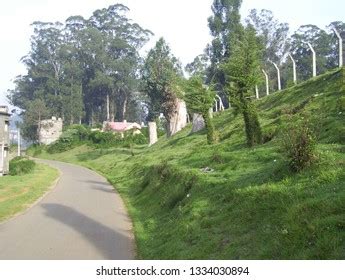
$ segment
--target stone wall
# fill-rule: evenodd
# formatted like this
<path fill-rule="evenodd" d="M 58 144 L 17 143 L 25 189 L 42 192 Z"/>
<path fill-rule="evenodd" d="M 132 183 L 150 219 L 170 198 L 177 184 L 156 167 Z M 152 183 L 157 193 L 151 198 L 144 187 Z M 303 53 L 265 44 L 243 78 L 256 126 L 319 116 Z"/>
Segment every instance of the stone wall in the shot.
<path fill-rule="evenodd" d="M 47 120 L 42 120 L 40 124 L 39 139 L 39 143 L 41 144 L 48 145 L 58 140 L 62 133 L 63 123 L 62 119 L 60 118 L 58 119 L 54 117 L 51 118 L 53 119 Z"/>

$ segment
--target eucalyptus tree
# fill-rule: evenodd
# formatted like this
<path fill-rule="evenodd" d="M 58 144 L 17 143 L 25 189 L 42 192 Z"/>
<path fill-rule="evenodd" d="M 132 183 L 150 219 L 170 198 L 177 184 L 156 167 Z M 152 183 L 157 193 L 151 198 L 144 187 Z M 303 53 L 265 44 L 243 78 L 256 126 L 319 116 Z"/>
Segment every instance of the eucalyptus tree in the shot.
<path fill-rule="evenodd" d="M 129 11 L 128 7 L 120 4 L 116 4 L 104 9 L 95 11 L 89 20 L 91 27 L 97 29 L 103 36 L 104 40 L 102 46 L 103 55 L 99 59 L 100 63 L 99 67 L 102 68 L 102 73 L 112 79 L 112 85 L 109 89 L 110 91 L 105 98 L 109 101 L 111 119 L 114 119 L 115 109 L 116 105 L 116 116 L 118 120 L 123 120 L 125 116 L 129 97 L 136 89 L 138 77 L 138 66 L 140 57 L 138 53 L 139 49 L 147 42 L 152 33 L 148 30 L 144 29 L 137 24 L 130 21 L 124 14 Z"/>
<path fill-rule="evenodd" d="M 246 23 L 254 27 L 262 45 L 262 66 L 265 70 L 269 74 L 271 83 L 277 86 L 277 73 L 276 69 L 273 65 L 272 62 L 276 63 L 280 68 L 284 65 L 284 70 L 287 66 L 291 66 L 289 64 L 285 66 L 284 63 L 286 62 L 286 56 L 289 51 L 290 46 L 289 27 L 288 23 L 281 23 L 276 19 L 271 11 L 264 9 L 259 11 L 253 8 L 246 19 Z M 282 78 L 283 86 L 285 86 L 287 82 L 287 77 L 283 76 Z M 261 84 L 261 89 L 264 89 L 265 87 L 264 83 Z M 285 73 L 292 73 L 292 69 L 291 71 Z"/>
<path fill-rule="evenodd" d="M 129 9 L 121 4 L 117 4 L 95 11 L 88 20 L 80 16 L 70 16 L 65 23 L 55 23 L 33 22 L 34 33 L 31 39 L 31 51 L 22 59 L 28 70 L 26 75 L 17 77 L 15 81 L 15 90 L 9 92 L 9 98 L 12 104 L 26 110 L 29 103 L 37 99 L 41 100 L 51 109 L 50 113 L 63 118 L 66 123 L 82 122 L 87 123 L 100 122 L 107 119 L 114 120 L 116 111 L 118 120 L 123 120 L 131 93 L 136 90 L 140 57 L 138 51 L 148 40 L 152 33 L 129 20 L 126 15 Z"/>
<path fill-rule="evenodd" d="M 208 82 L 216 84 L 219 91 L 222 92 L 225 85 L 225 76 L 220 65 L 232 55 L 234 46 L 233 43 L 237 40 L 242 28 L 240 21 L 241 20 L 240 11 L 242 0 L 214 0 L 211 8 L 213 13 L 213 14 L 208 20 L 209 28 L 213 37 L 212 43 L 208 47 L 208 55 L 209 55 L 211 64 L 208 70 Z"/>
<path fill-rule="evenodd" d="M 179 86 L 182 75 L 181 67 L 179 61 L 173 56 L 169 47 L 163 38 L 160 38 L 156 43 L 156 44 L 149 52 L 145 60 L 142 72 L 143 86 L 144 90 L 149 98 L 149 119 L 154 120 L 162 111 L 168 122 L 169 122 L 175 111 L 176 107 L 176 102 L 181 92 Z"/>
<path fill-rule="evenodd" d="M 207 69 L 209 65 L 209 59 L 206 54 L 202 54 L 197 56 L 196 56 L 192 62 L 186 65 L 185 70 L 190 76 L 197 76 L 202 77 L 202 78 L 205 82 L 207 79 Z"/>

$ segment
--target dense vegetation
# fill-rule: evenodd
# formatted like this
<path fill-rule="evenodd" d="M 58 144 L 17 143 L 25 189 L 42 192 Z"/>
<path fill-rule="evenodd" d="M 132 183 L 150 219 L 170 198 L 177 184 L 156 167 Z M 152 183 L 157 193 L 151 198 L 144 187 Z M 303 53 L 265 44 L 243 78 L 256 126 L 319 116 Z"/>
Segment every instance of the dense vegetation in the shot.
<path fill-rule="evenodd" d="M 27 69 L 27 74 L 15 78 L 15 89 L 9 92 L 8 98 L 13 105 L 20 108 L 24 119 L 22 131 L 25 138 L 36 141 L 41 120 L 52 116 L 61 117 L 66 125 L 81 124 L 96 126 L 104 121 L 125 120 L 141 122 L 155 119 L 162 112 L 168 122 L 175 110 L 177 98 L 183 99 L 184 94 L 183 89 L 184 78 L 181 64 L 171 51 L 167 42 L 162 37 L 144 58 L 138 53 L 153 34 L 126 17 L 129 8 L 121 4 L 116 4 L 94 11 L 91 17 L 86 19 L 81 16 L 70 16 L 64 23 L 36 22 L 32 24 L 34 31 L 31 41 L 31 50 L 22 60 Z M 343 37 L 345 30 L 345 24 L 341 22 L 332 22 L 325 30 L 313 25 L 304 25 L 289 37 L 289 25 L 278 21 L 269 10 L 252 10 L 245 20 L 245 26 L 241 22 L 240 11 L 242 0 L 213 0 L 212 15 L 208 20 L 209 29 L 213 38 L 203 53 L 197 56 L 185 69 L 192 76 L 199 76 L 205 84 L 214 88 L 227 108 L 233 95 L 228 89 L 230 84 L 242 77 L 234 77 L 225 71 L 229 65 L 240 62 L 240 57 L 247 40 L 243 33 L 244 28 L 252 29 L 256 47 L 256 66 L 266 69 L 270 77 L 270 88 L 277 90 L 277 73 L 272 63 L 275 62 L 281 68 L 283 88 L 293 84 L 291 60 L 286 57 L 289 52 L 297 62 L 299 82 L 311 78 L 311 53 L 306 42 L 311 43 L 317 52 L 317 73 L 321 74 L 338 66 L 337 39 L 331 28 L 336 28 Z M 252 129 L 258 126 L 259 122 L 256 118 L 256 110 L 247 103 L 241 109 L 249 107 L 244 113 L 250 137 Z M 265 87 L 261 72 L 257 75 L 256 84 L 261 93 Z M 252 84 L 245 94 L 254 93 Z M 255 124 L 250 129 L 249 124 Z"/>
<path fill-rule="evenodd" d="M 36 22 L 32 24 L 34 31 L 31 42 L 31 52 L 22 59 L 27 69 L 27 74 L 16 78 L 15 82 L 16 88 L 9 92 L 9 98 L 12 104 L 23 110 L 24 124 L 22 130 L 25 137 L 31 140 L 37 140 L 37 129 L 40 120 L 54 116 L 63 118 L 66 124 L 82 123 L 91 125 L 108 120 L 136 120 L 140 118 L 137 106 L 141 109 L 140 96 L 136 94 L 138 86 L 138 70 L 141 63 L 141 59 L 138 53 L 141 48 L 149 39 L 151 32 L 141 27 L 127 18 L 126 14 L 129 9 L 125 5 L 117 4 L 100 10 L 96 10 L 88 20 L 80 16 L 71 16 L 64 23 Z"/>
<path fill-rule="evenodd" d="M 14 176 L 18 175 L 22 175 L 31 173 L 34 169 L 36 164 L 33 160 L 28 159 L 24 157 L 16 157 L 10 161 L 9 165 L 10 175 Z"/>
<path fill-rule="evenodd" d="M 171 138 L 162 139 L 150 148 L 136 147 L 132 156 L 128 149 L 119 148 L 101 149 L 83 145 L 65 153 L 50 155 L 44 152 L 40 156 L 80 164 L 96 170 L 108 178 L 125 199 L 133 221 L 139 257 L 146 259 L 344 259 L 345 237 L 345 173 L 345 114 L 345 69 L 331 72 L 260 100 L 256 104 L 261 122 L 264 144 L 249 149 L 246 144 L 245 125 L 234 109 L 216 114 L 214 120 L 215 126 L 219 133 L 219 143 L 209 146 L 205 138 L 206 131 L 190 135 L 190 127 Z M 291 168 L 291 158 L 286 152 L 292 150 L 283 143 L 288 130 L 290 136 L 305 135 L 290 128 L 295 127 L 296 118 L 306 125 L 300 128 L 314 137 L 311 146 L 315 146 L 317 158 L 313 165 L 306 165 L 298 174 Z"/>

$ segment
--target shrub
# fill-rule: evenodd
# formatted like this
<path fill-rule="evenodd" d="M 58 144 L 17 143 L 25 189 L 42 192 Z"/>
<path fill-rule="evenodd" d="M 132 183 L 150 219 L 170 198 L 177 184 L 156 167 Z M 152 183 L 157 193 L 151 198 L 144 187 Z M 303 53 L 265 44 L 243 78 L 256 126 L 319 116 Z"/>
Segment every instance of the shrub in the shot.
<path fill-rule="evenodd" d="M 291 170 L 295 172 L 299 172 L 306 168 L 310 166 L 315 162 L 317 158 L 316 153 L 316 138 L 309 122 L 308 119 L 301 115 L 300 114 L 299 118 L 291 118 L 288 124 L 282 129 L 281 140 L 282 148 L 284 153 L 288 159 Z"/>
<path fill-rule="evenodd" d="M 17 157 L 13 159 L 9 162 L 10 175 L 14 176 L 18 175 L 22 175 L 27 174 L 32 172 L 35 167 L 36 163 L 34 161 L 24 157 Z"/>
<path fill-rule="evenodd" d="M 90 133 L 91 133 L 89 129 L 82 125 L 73 125 L 69 127 L 62 133 L 62 134 L 58 140 L 47 147 L 47 152 L 51 154 L 55 153 L 59 153 L 70 150 L 71 149 L 77 146 L 84 144 L 89 138 Z"/>
<path fill-rule="evenodd" d="M 93 144 L 95 144 L 99 146 L 106 147 L 111 146 L 115 146 L 123 142 L 123 140 L 120 134 L 115 134 L 111 132 L 104 132 L 98 131 L 94 131 L 90 133 L 89 137 L 89 141 Z"/>
<path fill-rule="evenodd" d="M 36 144 L 31 145 L 28 149 L 26 150 L 27 154 L 32 155 L 34 157 L 39 156 L 42 152 L 44 148 L 43 146 Z"/>

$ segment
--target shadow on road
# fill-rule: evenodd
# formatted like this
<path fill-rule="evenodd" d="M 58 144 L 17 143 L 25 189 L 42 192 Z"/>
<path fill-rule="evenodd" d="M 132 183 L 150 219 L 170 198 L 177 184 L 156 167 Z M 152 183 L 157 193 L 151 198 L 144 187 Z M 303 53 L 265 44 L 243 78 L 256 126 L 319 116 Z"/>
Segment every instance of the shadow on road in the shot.
<path fill-rule="evenodd" d="M 105 259 L 113 260 L 117 259 L 122 260 L 132 259 L 131 244 L 131 239 L 116 231 L 84 215 L 72 208 L 59 204 L 43 204 L 42 207 L 46 210 L 46 215 L 72 228 L 83 236 L 89 242 L 90 242 Z"/>

